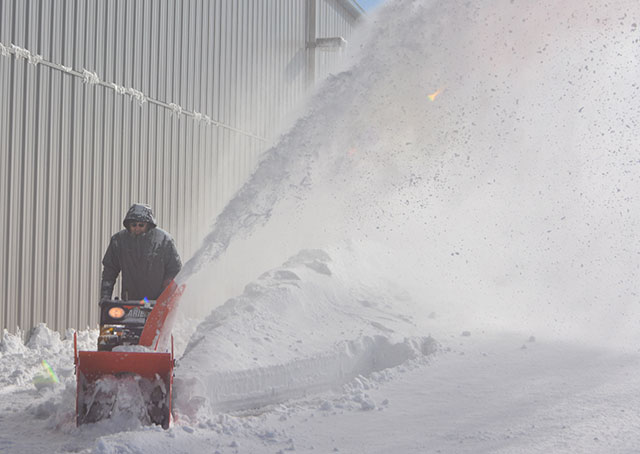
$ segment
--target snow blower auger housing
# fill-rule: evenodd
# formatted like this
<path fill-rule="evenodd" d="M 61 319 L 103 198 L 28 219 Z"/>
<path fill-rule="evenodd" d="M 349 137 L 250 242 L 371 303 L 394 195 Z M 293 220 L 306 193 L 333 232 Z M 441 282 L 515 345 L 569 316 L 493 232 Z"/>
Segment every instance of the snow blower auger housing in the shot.
<path fill-rule="evenodd" d="M 173 320 L 172 314 L 184 289 L 172 282 L 156 301 L 131 301 L 113 300 L 101 302 L 100 333 L 98 340 L 98 351 L 77 351 L 77 338 L 74 337 L 74 345 L 77 385 L 76 404 L 76 425 L 94 422 L 123 413 L 137 417 L 142 423 L 160 425 L 167 430 L 171 422 L 173 373 L 174 366 L 173 341 L 170 334 Z"/>

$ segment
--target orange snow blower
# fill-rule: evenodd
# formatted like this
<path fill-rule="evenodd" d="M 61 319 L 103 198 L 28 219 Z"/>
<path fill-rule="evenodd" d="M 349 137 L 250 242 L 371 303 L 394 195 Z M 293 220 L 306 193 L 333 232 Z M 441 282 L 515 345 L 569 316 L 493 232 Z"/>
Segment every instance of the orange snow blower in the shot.
<path fill-rule="evenodd" d="M 74 334 L 74 352 L 77 382 L 76 405 L 76 425 L 94 422 L 121 414 L 133 415 L 144 423 L 160 425 L 167 430 L 171 420 L 174 358 L 171 331 L 178 303 L 185 286 L 179 286 L 173 280 L 156 301 L 125 301 L 116 299 L 101 302 L 100 333 L 98 340 L 98 351 L 77 351 L 77 338 Z"/>

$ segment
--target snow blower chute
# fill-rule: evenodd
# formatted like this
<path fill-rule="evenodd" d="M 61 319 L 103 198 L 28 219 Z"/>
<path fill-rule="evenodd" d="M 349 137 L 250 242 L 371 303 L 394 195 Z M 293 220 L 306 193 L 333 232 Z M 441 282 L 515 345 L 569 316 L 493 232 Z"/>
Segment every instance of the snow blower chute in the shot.
<path fill-rule="evenodd" d="M 133 414 L 144 423 L 161 425 L 166 430 L 170 425 L 174 359 L 171 331 L 177 306 L 185 285 L 179 287 L 173 280 L 157 300 L 128 301 L 118 300 L 101 301 L 100 330 L 98 341 L 98 351 L 77 351 L 77 339 L 74 335 L 74 348 L 77 384 L 76 405 L 76 425 L 94 422 L 122 413 Z"/>

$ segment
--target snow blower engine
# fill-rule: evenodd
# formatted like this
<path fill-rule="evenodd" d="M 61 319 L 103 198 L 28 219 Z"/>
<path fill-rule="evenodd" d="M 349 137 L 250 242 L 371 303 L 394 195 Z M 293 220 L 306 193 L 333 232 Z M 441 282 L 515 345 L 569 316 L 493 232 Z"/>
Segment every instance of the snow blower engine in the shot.
<path fill-rule="evenodd" d="M 111 300 L 103 300 L 99 303 L 101 311 L 100 316 L 100 334 L 98 340 L 98 351 L 111 351 L 115 347 L 123 345 L 138 345 L 143 330 L 148 316 L 157 301 L 145 299 L 138 301 L 125 301 L 117 299 Z"/>
<path fill-rule="evenodd" d="M 95 422 L 120 415 L 127 417 L 134 416 L 144 424 L 156 424 L 168 429 L 171 420 L 174 359 L 171 329 L 176 308 L 184 287 L 172 282 L 156 301 L 145 300 L 139 301 L 108 300 L 100 302 L 100 332 L 98 340 L 98 351 L 77 351 L 77 336 L 74 336 L 74 346 L 77 384 L 76 403 L 76 421 L 78 425 Z"/>

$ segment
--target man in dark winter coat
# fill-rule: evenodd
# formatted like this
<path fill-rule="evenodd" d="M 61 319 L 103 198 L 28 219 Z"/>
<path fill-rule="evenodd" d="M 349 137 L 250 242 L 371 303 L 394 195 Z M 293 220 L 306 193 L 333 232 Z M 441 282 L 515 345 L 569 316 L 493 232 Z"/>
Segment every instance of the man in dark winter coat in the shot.
<path fill-rule="evenodd" d="M 133 204 L 128 211 L 123 222 L 125 228 L 112 236 L 107 250 L 102 261 L 103 267 L 101 290 L 101 299 L 111 299 L 113 290 L 118 274 L 122 271 L 122 300 L 128 300 L 157 299 L 170 282 L 178 273 L 182 266 L 173 238 L 166 232 L 156 226 L 156 221 L 150 206 L 142 204 Z"/>

